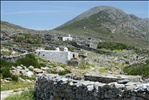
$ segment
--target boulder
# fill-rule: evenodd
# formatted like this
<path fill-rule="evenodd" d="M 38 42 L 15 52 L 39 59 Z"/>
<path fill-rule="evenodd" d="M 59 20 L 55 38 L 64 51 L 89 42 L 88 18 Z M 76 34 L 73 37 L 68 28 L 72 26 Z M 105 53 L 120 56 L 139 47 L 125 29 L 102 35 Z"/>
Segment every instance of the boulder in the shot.
<path fill-rule="evenodd" d="M 52 69 L 56 72 L 60 72 L 65 70 L 65 69 L 59 66 L 55 67 Z"/>
<path fill-rule="evenodd" d="M 22 67 L 21 66 L 17 66 L 17 70 L 18 69 L 22 70 Z"/>
<path fill-rule="evenodd" d="M 11 81 L 12 81 L 12 78 L 8 77 L 9 78 L 4 78 L 4 80 Z"/>
<path fill-rule="evenodd" d="M 22 70 L 22 74 L 25 76 L 30 77 L 32 77 L 33 73 L 34 72 L 30 71 Z"/>
<path fill-rule="evenodd" d="M 32 77 L 34 75 L 32 71 L 28 71 L 26 74 L 27 77 Z"/>
<path fill-rule="evenodd" d="M 129 82 L 129 80 L 127 79 L 123 79 L 125 80 L 118 80 L 118 84 L 125 84 Z"/>
<path fill-rule="evenodd" d="M 41 67 L 41 69 L 45 71 L 50 69 L 50 68 L 46 66 L 47 67 Z"/>
<path fill-rule="evenodd" d="M 43 73 L 43 70 L 42 70 L 38 68 L 34 68 L 33 71 L 37 74 Z"/>
<path fill-rule="evenodd" d="M 34 68 L 35 67 L 30 65 L 28 68 L 29 70 L 33 70 Z"/>
<path fill-rule="evenodd" d="M 26 81 L 20 77 L 18 77 L 18 80 L 24 82 Z"/>
<path fill-rule="evenodd" d="M 17 69 L 13 66 L 11 66 L 10 70 L 15 70 Z"/>

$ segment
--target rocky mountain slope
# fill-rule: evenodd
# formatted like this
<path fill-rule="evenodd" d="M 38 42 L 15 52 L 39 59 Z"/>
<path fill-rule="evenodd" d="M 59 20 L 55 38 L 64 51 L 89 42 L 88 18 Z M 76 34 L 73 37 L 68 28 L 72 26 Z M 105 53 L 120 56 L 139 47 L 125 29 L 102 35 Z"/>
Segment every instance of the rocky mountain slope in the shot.
<path fill-rule="evenodd" d="M 37 30 L 25 28 L 18 25 L 13 24 L 5 21 L 0 21 L 1 25 L 1 34 L 5 33 L 10 35 L 13 34 L 23 33 L 28 34 L 29 33 L 34 34 L 38 34 L 43 35 L 48 33 L 49 34 L 66 34 L 64 33 L 59 31 L 51 30 Z"/>
<path fill-rule="evenodd" d="M 56 30 L 66 32 L 71 34 L 92 36 L 108 41 L 114 41 L 131 45 L 139 47 L 143 47 L 148 48 L 149 46 L 149 22 L 148 18 L 144 19 L 138 17 L 132 14 L 127 14 L 123 11 L 119 9 L 113 7 L 107 6 L 97 6 L 85 12 L 73 19 L 55 29 Z"/>
<path fill-rule="evenodd" d="M 18 33 L 16 32 L 21 33 L 33 32 L 37 32 L 34 30 L 32 30 L 25 28 L 22 27 L 8 22 L 2 21 L 1 22 L 1 31 L 7 32 L 10 33 Z"/>

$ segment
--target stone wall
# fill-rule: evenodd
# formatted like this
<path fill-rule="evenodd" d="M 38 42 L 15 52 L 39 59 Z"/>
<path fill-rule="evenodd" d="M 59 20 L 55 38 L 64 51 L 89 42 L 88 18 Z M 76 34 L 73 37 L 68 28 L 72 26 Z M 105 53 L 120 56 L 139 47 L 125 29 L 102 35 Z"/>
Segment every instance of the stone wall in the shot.
<path fill-rule="evenodd" d="M 90 81 L 86 81 L 82 79 L 80 80 L 75 80 L 70 77 L 62 76 L 51 74 L 43 74 L 37 78 L 35 88 L 35 96 L 36 100 L 149 100 L 149 83 L 143 83 L 129 82 L 125 84 L 119 84 L 116 82 L 108 83 L 103 83 Z"/>
<path fill-rule="evenodd" d="M 15 55 L 5 56 L 1 56 L 1 59 L 3 59 L 9 62 L 15 62 L 17 59 L 25 57 L 25 55 L 30 54 L 28 53 L 23 53 L 19 55 Z"/>
<path fill-rule="evenodd" d="M 109 51 L 105 51 L 100 49 L 96 49 L 86 46 L 83 45 L 85 44 L 81 44 L 74 42 L 70 42 L 71 45 L 78 48 L 90 51 L 101 54 L 104 53 L 104 54 L 113 55 L 114 53 Z"/>
<path fill-rule="evenodd" d="M 118 75 L 112 76 L 114 75 L 108 76 L 103 76 L 89 75 L 85 75 L 84 78 L 84 80 L 95 81 L 103 83 L 106 83 L 117 82 L 121 80 L 127 80 L 132 82 L 136 82 L 143 81 L 141 79 L 143 78 L 140 76 L 128 76 L 128 77 L 124 75 L 120 75 L 116 76 Z"/>

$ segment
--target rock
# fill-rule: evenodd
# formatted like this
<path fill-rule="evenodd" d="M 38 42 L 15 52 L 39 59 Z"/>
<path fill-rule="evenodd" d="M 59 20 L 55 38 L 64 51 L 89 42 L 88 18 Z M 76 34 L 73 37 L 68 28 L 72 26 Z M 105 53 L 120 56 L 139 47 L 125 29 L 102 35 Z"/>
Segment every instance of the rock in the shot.
<path fill-rule="evenodd" d="M 4 78 L 4 80 L 11 81 L 12 81 L 12 78 L 7 77 L 9 78 Z"/>
<path fill-rule="evenodd" d="M 88 85 L 87 87 L 88 91 L 92 91 L 94 88 L 94 86 L 92 85 Z"/>
<path fill-rule="evenodd" d="M 126 86 L 126 89 L 131 91 L 132 90 L 136 89 L 136 85 L 129 85 L 131 86 Z"/>
<path fill-rule="evenodd" d="M 126 86 L 123 84 L 119 84 L 115 83 L 115 87 L 118 88 L 124 88 Z"/>
<path fill-rule="evenodd" d="M 22 67 L 21 66 L 17 66 L 17 70 L 18 69 L 22 70 Z"/>
<path fill-rule="evenodd" d="M 127 79 L 123 79 L 125 80 L 118 80 L 118 84 L 125 84 L 129 82 L 129 80 Z"/>
<path fill-rule="evenodd" d="M 75 79 L 76 80 L 80 80 L 84 78 L 80 76 L 76 76 L 75 74 L 66 74 L 65 77 L 68 78 Z"/>
<path fill-rule="evenodd" d="M 19 69 L 18 68 L 14 74 L 17 75 L 21 75 L 21 70 Z"/>
<path fill-rule="evenodd" d="M 32 81 L 28 79 L 27 78 L 26 82 L 31 83 Z"/>
<path fill-rule="evenodd" d="M 66 78 L 61 78 L 62 83 L 64 84 L 68 82 L 68 79 Z"/>
<path fill-rule="evenodd" d="M 13 66 L 11 66 L 10 70 L 15 70 L 17 69 Z"/>
<path fill-rule="evenodd" d="M 30 65 L 28 68 L 29 70 L 33 70 L 34 68 L 35 67 Z"/>
<path fill-rule="evenodd" d="M 124 75 L 126 74 L 122 71 L 120 71 L 121 76 L 122 75 Z"/>
<path fill-rule="evenodd" d="M 148 94 L 149 92 L 149 85 L 146 90 L 147 90 Z"/>
<path fill-rule="evenodd" d="M 18 80 L 24 82 L 26 81 L 20 77 L 18 77 Z"/>
<path fill-rule="evenodd" d="M 28 71 L 26 74 L 27 77 L 32 77 L 34 75 L 32 71 Z"/>
<path fill-rule="evenodd" d="M 148 79 L 144 79 L 143 83 L 144 82 L 145 83 L 149 83 L 149 77 Z"/>
<path fill-rule="evenodd" d="M 59 66 L 53 68 L 55 72 L 60 72 L 65 70 L 65 69 Z"/>
<path fill-rule="evenodd" d="M 46 66 L 47 67 L 41 67 L 41 69 L 45 71 L 50 69 L 50 68 Z"/>
<path fill-rule="evenodd" d="M 43 73 L 43 70 L 42 70 L 38 68 L 34 68 L 33 71 L 37 74 Z"/>
<path fill-rule="evenodd" d="M 9 81 L 4 79 L 4 82 L 9 83 L 7 82 L 11 82 Z"/>
<path fill-rule="evenodd" d="M 39 77 L 43 75 L 40 73 L 35 75 L 37 76 L 35 77 Z"/>
<path fill-rule="evenodd" d="M 31 77 L 33 76 L 33 72 L 31 71 L 22 70 L 22 73 L 24 76 Z"/>

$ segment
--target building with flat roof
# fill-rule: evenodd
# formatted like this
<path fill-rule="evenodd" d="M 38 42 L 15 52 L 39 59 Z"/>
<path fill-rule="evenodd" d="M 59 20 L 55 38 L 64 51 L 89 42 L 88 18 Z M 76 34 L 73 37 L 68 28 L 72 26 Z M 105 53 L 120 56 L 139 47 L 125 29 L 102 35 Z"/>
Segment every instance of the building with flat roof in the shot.
<path fill-rule="evenodd" d="M 58 48 L 55 49 L 57 50 L 45 50 L 39 49 L 35 51 L 35 54 L 40 57 L 43 58 L 44 58 L 51 61 L 65 63 L 67 64 L 69 60 L 71 60 L 73 58 L 77 58 L 78 57 L 78 53 L 74 52 L 68 51 L 68 49 L 66 46 L 63 51 L 59 51 L 61 50 Z"/>

